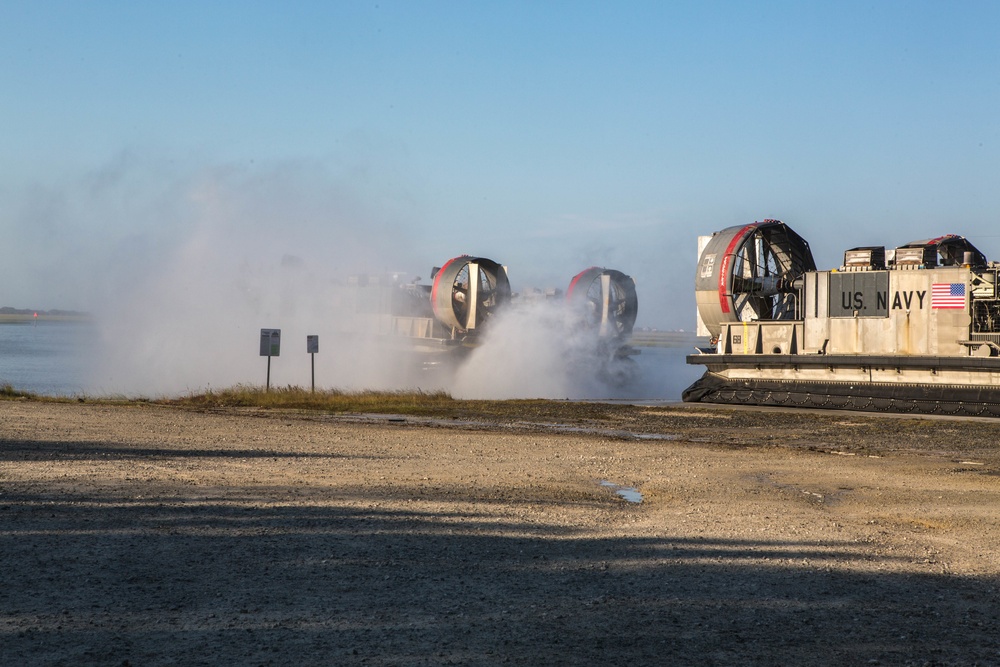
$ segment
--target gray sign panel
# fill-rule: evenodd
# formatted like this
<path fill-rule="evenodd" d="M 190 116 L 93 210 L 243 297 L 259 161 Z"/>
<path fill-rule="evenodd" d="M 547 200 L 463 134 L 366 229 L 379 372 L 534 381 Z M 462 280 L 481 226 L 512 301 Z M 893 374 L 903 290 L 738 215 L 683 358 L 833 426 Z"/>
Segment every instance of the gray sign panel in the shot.
<path fill-rule="evenodd" d="M 889 317 L 889 279 L 887 271 L 862 271 L 860 272 L 835 272 L 830 274 L 829 309 L 830 317 Z"/>
<path fill-rule="evenodd" d="M 260 338 L 260 356 L 280 356 L 280 329 L 261 329 Z"/>

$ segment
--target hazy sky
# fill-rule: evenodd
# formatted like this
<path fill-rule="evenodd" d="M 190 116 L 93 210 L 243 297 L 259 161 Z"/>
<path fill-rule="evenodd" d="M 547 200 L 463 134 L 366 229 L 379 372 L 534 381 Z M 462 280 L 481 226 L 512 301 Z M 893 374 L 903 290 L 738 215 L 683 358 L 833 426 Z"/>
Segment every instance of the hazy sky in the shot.
<path fill-rule="evenodd" d="M 692 329 L 696 236 L 754 220 L 779 217 L 810 241 L 821 269 L 839 265 L 844 248 L 874 244 L 892 245 L 945 232 L 966 235 L 992 259 L 1000 259 L 1000 2 L 392 2 L 100 2 L 0 1 L 0 229 L 5 247 L 0 275 L 0 306 L 96 309 L 139 280 L 176 275 L 179 259 L 223 266 L 273 266 L 291 257 L 324 270 L 399 270 L 426 277 L 429 268 L 463 252 L 490 257 L 508 266 L 513 288 L 561 286 L 592 263 L 617 268 L 637 278 L 641 325 Z"/>

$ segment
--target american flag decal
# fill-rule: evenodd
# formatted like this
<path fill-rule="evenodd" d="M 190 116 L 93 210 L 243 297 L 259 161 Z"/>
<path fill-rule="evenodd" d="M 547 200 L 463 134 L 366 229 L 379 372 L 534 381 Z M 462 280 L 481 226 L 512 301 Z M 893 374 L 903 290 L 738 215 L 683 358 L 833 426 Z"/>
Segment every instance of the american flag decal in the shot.
<path fill-rule="evenodd" d="M 931 304 L 931 308 L 965 308 L 966 286 L 964 283 L 933 283 L 932 287 Z"/>

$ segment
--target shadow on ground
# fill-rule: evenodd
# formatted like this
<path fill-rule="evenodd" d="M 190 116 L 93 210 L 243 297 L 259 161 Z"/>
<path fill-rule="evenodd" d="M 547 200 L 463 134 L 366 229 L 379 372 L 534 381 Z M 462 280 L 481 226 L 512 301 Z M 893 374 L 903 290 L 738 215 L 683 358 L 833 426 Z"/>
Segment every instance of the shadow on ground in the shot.
<path fill-rule="evenodd" d="M 260 490 L 182 497 L 35 493 L 3 494 L 0 509 L 0 663 L 13 665 L 320 664 L 413 665 L 462 664 L 717 664 L 1000 664 L 1000 598 L 997 580 L 926 575 L 877 574 L 863 569 L 864 551 L 855 543 L 680 539 L 591 539 L 569 529 L 469 511 L 469 503 L 456 503 L 452 513 L 381 509 L 360 494 L 279 504 L 258 502 Z M 270 488 L 267 497 L 284 498 L 281 488 Z"/>

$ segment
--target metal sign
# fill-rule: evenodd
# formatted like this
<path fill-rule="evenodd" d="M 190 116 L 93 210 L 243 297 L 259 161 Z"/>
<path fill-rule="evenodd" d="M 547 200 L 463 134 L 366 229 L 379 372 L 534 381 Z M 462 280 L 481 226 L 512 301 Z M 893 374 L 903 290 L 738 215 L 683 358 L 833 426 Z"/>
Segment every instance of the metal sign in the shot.
<path fill-rule="evenodd" d="M 280 341 L 281 329 L 261 329 L 260 338 L 260 356 L 280 356 Z"/>
<path fill-rule="evenodd" d="M 831 273 L 829 285 L 829 313 L 832 318 L 849 317 L 888 317 L 890 304 L 889 299 L 889 275 L 887 271 L 862 271 L 858 272 Z"/>
<path fill-rule="evenodd" d="M 309 353 L 311 358 L 311 390 L 315 393 L 315 354 L 319 352 L 319 335 L 307 335 L 307 353 Z"/>

